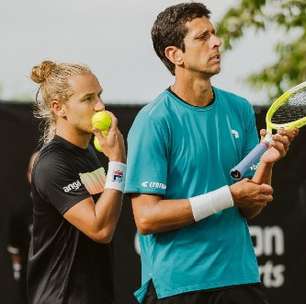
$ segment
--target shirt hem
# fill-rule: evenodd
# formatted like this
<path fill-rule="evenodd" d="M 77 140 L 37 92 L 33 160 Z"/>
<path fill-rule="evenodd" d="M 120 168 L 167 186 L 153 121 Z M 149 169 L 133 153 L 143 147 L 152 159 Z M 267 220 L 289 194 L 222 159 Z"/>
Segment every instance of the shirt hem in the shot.
<path fill-rule="evenodd" d="M 183 293 L 196 291 L 207 290 L 217 288 L 226 288 L 226 287 L 242 285 L 251 284 L 261 283 L 260 279 L 256 280 L 246 280 L 238 281 L 234 282 L 224 283 L 198 284 L 196 285 L 186 286 L 166 291 L 161 291 L 157 289 L 159 288 L 155 285 L 156 292 L 158 299 L 159 299 Z"/>

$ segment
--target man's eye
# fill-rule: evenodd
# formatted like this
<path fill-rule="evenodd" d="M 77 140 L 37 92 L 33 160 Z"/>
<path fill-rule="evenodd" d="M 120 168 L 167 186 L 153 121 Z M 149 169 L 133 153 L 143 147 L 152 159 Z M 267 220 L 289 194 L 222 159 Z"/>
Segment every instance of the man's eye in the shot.
<path fill-rule="evenodd" d="M 210 35 L 208 34 L 206 34 L 202 36 L 201 35 L 201 39 L 206 41 L 207 40 L 209 39 Z"/>

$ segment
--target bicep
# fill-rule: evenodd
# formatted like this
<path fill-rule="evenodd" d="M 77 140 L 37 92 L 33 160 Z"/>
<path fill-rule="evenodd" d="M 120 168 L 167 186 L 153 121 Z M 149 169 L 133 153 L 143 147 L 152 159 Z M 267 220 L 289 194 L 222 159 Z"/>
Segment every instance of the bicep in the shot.
<path fill-rule="evenodd" d="M 137 221 L 151 213 L 152 215 L 152 210 L 163 198 L 162 196 L 149 194 L 131 194 L 132 207 L 136 223 L 137 225 Z"/>
<path fill-rule="evenodd" d="M 171 200 L 165 199 L 161 196 L 148 194 L 141 194 L 137 195 L 132 195 L 132 202 L 135 221 L 138 231 L 143 234 L 163 232 L 178 229 L 192 223 L 194 220 L 191 210 L 190 203 L 187 199 Z"/>

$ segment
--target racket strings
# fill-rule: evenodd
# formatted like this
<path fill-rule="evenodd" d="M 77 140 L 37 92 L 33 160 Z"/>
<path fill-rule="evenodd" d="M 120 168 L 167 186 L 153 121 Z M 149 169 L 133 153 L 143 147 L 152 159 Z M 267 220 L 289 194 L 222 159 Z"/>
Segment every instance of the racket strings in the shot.
<path fill-rule="evenodd" d="M 293 106 L 300 106 L 305 107 L 306 105 L 306 88 L 303 88 L 305 89 L 299 91 L 290 97 L 289 98 L 287 104 Z"/>
<path fill-rule="evenodd" d="M 287 102 L 283 105 L 276 111 L 271 119 L 272 123 L 279 124 L 289 123 L 305 117 L 306 117 L 306 90 L 304 89 L 303 89 L 290 97 Z"/>

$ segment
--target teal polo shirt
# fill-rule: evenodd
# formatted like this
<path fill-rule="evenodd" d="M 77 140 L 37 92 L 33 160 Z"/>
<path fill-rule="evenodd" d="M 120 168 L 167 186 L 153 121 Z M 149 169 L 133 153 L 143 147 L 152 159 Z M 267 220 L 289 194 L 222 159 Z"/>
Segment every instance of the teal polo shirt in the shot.
<path fill-rule="evenodd" d="M 184 199 L 212 191 L 226 185 L 231 185 L 233 182 L 229 174 L 230 170 L 258 143 L 258 138 L 252 106 L 244 99 L 236 95 L 213 87 L 214 100 L 209 106 L 197 107 L 186 103 L 168 90 L 160 94 L 154 101 L 143 108 L 138 114 L 128 134 L 128 164 L 125 193 L 156 194 L 168 199 Z M 149 281 L 153 281 L 158 298 L 162 298 L 186 292 L 260 282 L 258 267 L 246 221 L 237 208 L 231 207 L 183 228 L 167 232 L 145 235 L 138 234 L 141 251 L 142 275 L 142 287 L 135 293 L 140 303 L 144 299 Z"/>

